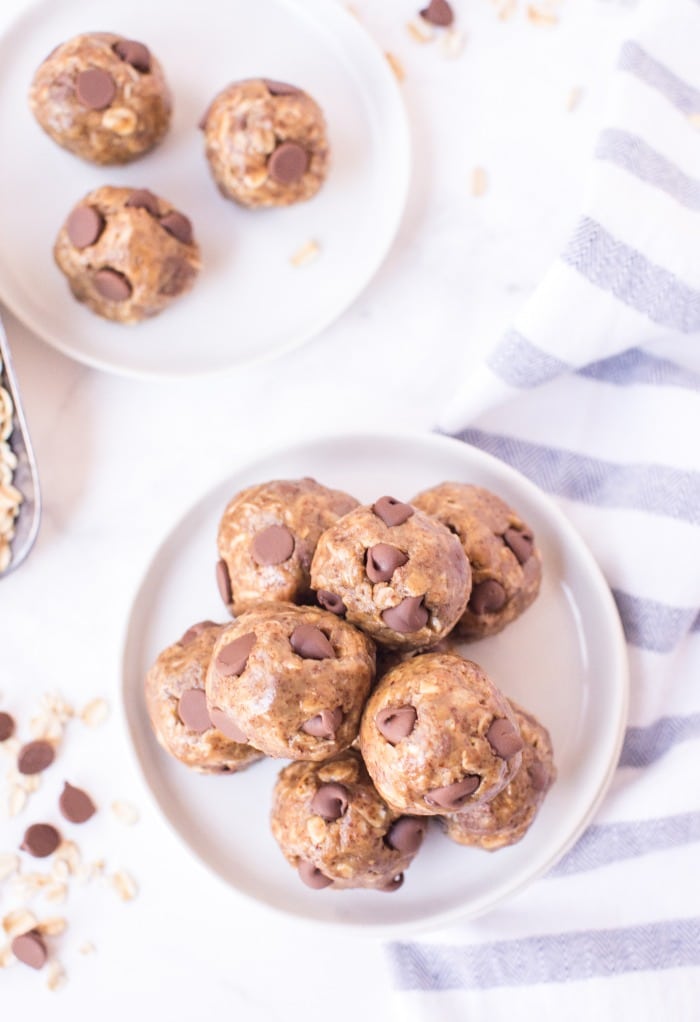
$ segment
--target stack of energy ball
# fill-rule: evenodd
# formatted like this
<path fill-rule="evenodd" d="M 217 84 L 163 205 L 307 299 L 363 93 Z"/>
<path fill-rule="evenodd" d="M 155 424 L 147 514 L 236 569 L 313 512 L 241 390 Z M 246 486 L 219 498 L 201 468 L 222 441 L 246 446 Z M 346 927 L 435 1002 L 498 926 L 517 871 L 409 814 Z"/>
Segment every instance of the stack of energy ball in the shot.
<path fill-rule="evenodd" d="M 231 499 L 219 523 L 217 583 L 232 623 L 199 622 L 159 655 L 146 677 L 146 700 L 151 723 L 161 745 L 183 763 L 200 772 L 238 772 L 265 756 L 293 761 L 281 769 L 273 794 L 271 829 L 284 855 L 308 886 L 397 891 L 433 817 L 455 842 L 491 850 L 517 842 L 529 828 L 555 775 L 550 735 L 533 716 L 505 697 L 480 666 L 455 652 L 450 639 L 474 640 L 500 632 L 532 603 L 540 587 L 541 559 L 530 528 L 500 498 L 480 486 L 446 482 L 416 495 L 409 504 L 386 495 L 363 507 L 352 496 L 305 479 L 272 481 L 245 489 Z"/>
<path fill-rule="evenodd" d="M 68 216 L 56 239 L 53 255 L 75 298 L 101 317 L 130 325 L 159 313 L 192 287 L 201 267 L 201 257 L 190 220 L 166 200 L 147 189 L 105 185 L 85 195 Z M 56 143 L 82 159 L 98 165 L 124 164 L 140 158 L 160 143 L 170 128 L 171 96 L 161 64 L 145 44 L 109 32 L 82 34 L 56 47 L 35 72 L 29 95 L 30 107 L 41 127 Z M 328 172 L 329 150 L 324 115 L 315 101 L 301 89 L 286 83 L 260 78 L 233 83 L 215 96 L 199 125 L 204 134 L 205 154 L 213 178 L 223 196 L 251 209 L 287 206 L 315 196 Z"/>

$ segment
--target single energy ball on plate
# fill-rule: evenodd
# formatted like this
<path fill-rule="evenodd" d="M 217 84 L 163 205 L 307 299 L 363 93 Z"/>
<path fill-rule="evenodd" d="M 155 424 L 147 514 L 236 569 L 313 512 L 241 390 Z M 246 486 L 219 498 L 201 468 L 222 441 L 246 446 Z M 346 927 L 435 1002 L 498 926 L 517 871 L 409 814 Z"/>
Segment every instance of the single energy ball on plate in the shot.
<path fill-rule="evenodd" d="M 206 678 L 207 703 L 214 720 L 227 717 L 231 731 L 272 757 L 320 761 L 348 747 L 357 737 L 361 713 L 375 674 L 375 648 L 370 639 L 337 616 L 319 608 L 280 603 L 262 605 L 241 615 L 218 637 Z"/>
<path fill-rule="evenodd" d="M 307 93 L 293 85 L 262 78 L 236 82 L 221 91 L 213 100 L 200 123 L 204 134 L 206 158 L 215 181 L 223 195 L 248 208 L 283 206 L 310 199 L 320 189 L 328 173 L 329 149 L 325 120 L 320 107 Z"/>
<path fill-rule="evenodd" d="M 205 679 L 215 643 L 225 626 L 207 620 L 190 627 L 179 640 L 162 651 L 148 671 L 145 682 L 146 705 L 153 730 L 161 746 L 181 762 L 199 772 L 206 773 L 237 772 L 263 757 L 262 752 L 232 738 L 214 724 L 206 706 Z"/>
<path fill-rule="evenodd" d="M 510 782 L 520 767 L 523 742 L 510 703 L 477 664 L 451 653 L 428 653 L 409 659 L 388 671 L 378 682 L 364 709 L 358 744 L 372 779 L 381 796 L 395 809 L 417 815 L 439 815 L 458 811 L 471 804 L 489 801 Z"/>
<path fill-rule="evenodd" d="M 359 503 L 343 491 L 330 489 L 307 477 L 299 480 L 276 480 L 249 487 L 234 496 L 225 509 L 218 528 L 217 545 L 220 558 L 216 572 L 219 589 L 224 602 L 232 614 L 239 614 L 263 601 L 311 602 L 310 570 L 311 560 L 321 533 Z"/>
<path fill-rule="evenodd" d="M 440 822 L 447 836 L 457 843 L 478 847 L 491 851 L 516 843 L 522 839 L 532 824 L 543 801 L 556 776 L 551 739 L 547 730 L 535 717 L 510 700 L 510 704 L 516 718 L 524 744 L 520 769 L 507 786 L 488 803 L 469 806 L 464 810 L 442 818 Z"/>
<path fill-rule="evenodd" d="M 401 649 L 418 649 L 432 646 L 449 633 L 464 611 L 469 595 L 471 583 L 470 567 L 458 538 L 437 520 L 392 497 L 384 496 L 370 506 L 357 507 L 321 534 L 311 566 L 311 582 L 320 604 L 340 614 L 386 647 Z"/>
<path fill-rule="evenodd" d="M 55 261 L 67 278 L 74 297 L 99 316 L 125 324 L 133 324 L 158 314 L 192 287 L 200 268 L 200 253 L 189 219 L 165 200 L 145 189 L 104 186 L 88 194 L 74 207 L 59 232 L 54 248 Z"/>
<path fill-rule="evenodd" d="M 112 33 L 100 32 L 80 35 L 56 47 L 37 69 L 30 88 L 29 99 L 31 110 L 42 128 L 59 145 L 86 160 L 98 164 L 124 164 L 149 151 L 161 141 L 169 126 L 171 107 L 170 93 L 160 64 L 144 44 Z"/>
<path fill-rule="evenodd" d="M 526 610 L 538 595 L 541 581 L 541 558 L 531 529 L 505 502 L 487 489 L 469 484 L 446 482 L 419 493 L 411 503 L 438 519 L 458 537 L 469 560 L 472 572 L 472 589 L 468 605 L 455 630 L 457 637 L 473 640 L 498 633 Z"/>
<path fill-rule="evenodd" d="M 391 809 L 378 794 L 357 751 L 350 749 L 322 763 L 297 762 L 286 767 L 280 772 L 274 791 L 271 818 L 272 833 L 289 863 L 298 870 L 301 880 L 313 889 L 332 888 L 365 888 L 393 892 L 403 884 L 403 874 L 420 848 L 426 827 L 427 820 L 403 815 Z"/>

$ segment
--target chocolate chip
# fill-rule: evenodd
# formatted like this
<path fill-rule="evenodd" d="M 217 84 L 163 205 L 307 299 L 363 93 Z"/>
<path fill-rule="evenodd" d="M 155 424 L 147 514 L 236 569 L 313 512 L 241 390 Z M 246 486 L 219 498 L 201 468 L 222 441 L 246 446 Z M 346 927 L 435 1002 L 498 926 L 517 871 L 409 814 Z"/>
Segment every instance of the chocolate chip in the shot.
<path fill-rule="evenodd" d="M 413 732 L 417 717 L 417 713 L 414 707 L 410 705 L 398 707 L 386 707 L 378 711 L 375 717 L 375 723 L 379 731 L 388 742 L 393 745 Z"/>
<path fill-rule="evenodd" d="M 104 109 L 110 105 L 116 93 L 116 87 L 113 77 L 107 72 L 98 68 L 91 68 L 79 73 L 76 78 L 75 89 L 77 97 L 82 104 L 90 109 L 99 110 Z"/>
<path fill-rule="evenodd" d="M 478 788 L 482 779 L 477 775 L 468 775 L 461 780 L 446 786 L 434 789 L 425 794 L 424 799 L 427 804 L 449 812 L 458 810 Z"/>
<path fill-rule="evenodd" d="M 178 716 L 185 727 L 196 733 L 202 733 L 210 729 L 212 724 L 207 707 L 205 690 L 197 688 L 192 688 L 183 692 L 178 701 Z"/>
<path fill-rule="evenodd" d="M 425 596 L 405 597 L 397 606 L 384 610 L 381 615 L 382 619 L 387 626 L 397 632 L 404 634 L 420 630 L 428 623 L 429 613 L 423 602 Z"/>
<path fill-rule="evenodd" d="M 171 235 L 184 244 L 190 245 L 193 240 L 193 230 L 191 222 L 188 217 L 175 209 L 160 218 L 160 225 Z"/>
<path fill-rule="evenodd" d="M 369 579 L 373 583 L 390 581 L 396 568 L 406 564 L 409 558 L 404 552 L 389 544 L 381 543 L 375 545 L 367 550 L 366 559 L 366 572 Z"/>
<path fill-rule="evenodd" d="M 21 849 L 38 858 L 45 858 L 52 854 L 58 847 L 61 841 L 60 833 L 53 825 L 40 823 L 29 826 L 25 833 Z"/>
<path fill-rule="evenodd" d="M 13 955 L 21 962 L 35 969 L 41 969 L 47 960 L 48 954 L 43 938 L 37 931 L 32 930 L 18 936 L 13 939 L 11 947 Z"/>
<path fill-rule="evenodd" d="M 113 45 L 112 49 L 123 61 L 129 64 L 141 73 L 148 73 L 151 68 L 151 57 L 149 49 L 143 44 L 134 40 L 121 39 Z"/>
<path fill-rule="evenodd" d="M 95 814 L 96 808 L 90 796 L 84 791 L 65 782 L 63 791 L 59 798 L 59 808 L 63 816 L 70 822 L 78 824 L 85 822 Z"/>
<path fill-rule="evenodd" d="M 513 527 L 509 527 L 503 535 L 503 541 L 511 550 L 520 564 L 524 565 L 531 556 L 534 548 L 534 538 L 532 534 L 525 532 Z"/>
<path fill-rule="evenodd" d="M 336 654 L 330 641 L 320 629 L 312 625 L 306 624 L 300 624 L 295 628 L 290 637 L 290 644 L 294 652 L 302 658 L 318 660 L 334 658 Z"/>
<path fill-rule="evenodd" d="M 332 884 L 332 880 L 323 874 L 321 870 L 310 862 L 301 859 L 298 866 L 298 872 L 301 879 L 307 886 L 313 889 L 318 890 L 325 888 Z"/>
<path fill-rule="evenodd" d="M 262 79 L 271 95 L 275 96 L 282 95 L 292 95 L 300 93 L 300 89 L 290 84 L 274 80 L 266 79 Z"/>
<path fill-rule="evenodd" d="M 55 751 L 53 745 L 46 740 L 40 739 L 28 743 L 21 748 L 18 754 L 17 768 L 20 773 L 30 775 L 42 772 L 52 763 L 55 757 Z"/>
<path fill-rule="evenodd" d="M 496 613 L 504 607 L 507 600 L 506 592 L 502 584 L 494 579 L 487 579 L 473 586 L 468 605 L 469 610 L 477 616 L 489 613 Z"/>
<path fill-rule="evenodd" d="M 311 802 L 311 810 L 329 822 L 334 821 L 342 817 L 347 810 L 349 802 L 348 791 L 341 783 L 327 783 L 319 787 Z"/>
<path fill-rule="evenodd" d="M 398 501 L 396 498 L 389 496 L 383 496 L 373 505 L 372 510 L 383 522 L 388 527 L 394 527 L 402 524 L 410 518 L 415 513 L 413 507 L 409 504 Z"/>
<path fill-rule="evenodd" d="M 399 873 L 386 882 L 382 887 L 378 888 L 381 892 L 392 893 L 398 890 L 403 885 L 404 879 L 404 873 Z"/>
<path fill-rule="evenodd" d="M 179 645 L 186 646 L 195 641 L 197 637 L 210 627 L 217 627 L 216 623 L 209 620 L 204 620 L 193 625 L 185 632 L 179 641 Z"/>
<path fill-rule="evenodd" d="M 273 152 L 268 159 L 267 166 L 270 177 L 279 184 L 286 185 L 294 184 L 302 178 L 309 166 L 309 153 L 300 145 L 294 142 L 282 142 Z"/>
<path fill-rule="evenodd" d="M 346 607 L 341 597 L 329 591 L 323 589 L 319 589 L 316 594 L 319 605 L 330 612 L 340 616 L 345 615 Z"/>
<path fill-rule="evenodd" d="M 217 586 L 223 602 L 227 607 L 232 601 L 232 590 L 228 568 L 224 560 L 220 559 L 216 566 L 216 578 Z"/>
<path fill-rule="evenodd" d="M 448 27 L 454 22 L 454 15 L 451 5 L 445 0 L 430 0 L 428 6 L 419 12 L 421 17 L 429 23 L 439 27 Z"/>
<path fill-rule="evenodd" d="M 549 786 L 550 780 L 550 775 L 548 770 L 544 764 L 539 760 L 535 760 L 530 766 L 528 772 L 532 788 L 536 791 L 546 791 Z"/>
<path fill-rule="evenodd" d="M 14 734 L 15 728 L 15 722 L 13 717 L 9 714 L 5 712 L 0 712 L 0 742 L 4 742 Z"/>
<path fill-rule="evenodd" d="M 495 718 L 486 733 L 486 737 L 494 752 L 504 759 L 509 759 L 524 748 L 524 743 L 520 734 L 512 722 L 506 718 Z"/>
<path fill-rule="evenodd" d="M 213 707 L 210 712 L 211 721 L 214 727 L 228 738 L 240 744 L 247 744 L 247 737 L 234 721 L 225 711 L 217 707 Z"/>
<path fill-rule="evenodd" d="M 131 284 L 126 276 L 116 270 L 109 268 L 104 268 L 97 271 L 94 275 L 93 279 L 95 287 L 99 294 L 107 300 L 119 302 L 126 300 L 131 296 L 132 290 Z"/>
<path fill-rule="evenodd" d="M 251 651 L 256 641 L 256 636 L 254 632 L 249 632 L 235 639 L 231 642 L 221 647 L 216 656 L 215 665 L 218 674 L 224 677 L 238 676 L 244 671 Z"/>
<path fill-rule="evenodd" d="M 425 821 L 409 816 L 404 816 L 394 821 L 386 835 L 385 841 L 388 846 L 400 852 L 410 854 L 415 853 L 419 848 L 424 838 L 426 827 Z"/>
<path fill-rule="evenodd" d="M 282 563 L 288 560 L 293 553 L 295 542 L 291 532 L 285 525 L 272 525 L 256 533 L 252 545 L 252 557 L 260 565 L 270 565 Z"/>
<path fill-rule="evenodd" d="M 140 208 L 144 209 L 154 217 L 159 217 L 159 202 L 157 197 L 154 193 L 147 189 L 134 189 L 125 203 L 125 207 L 132 208 Z"/>
<path fill-rule="evenodd" d="M 76 206 L 69 216 L 66 222 L 66 231 L 70 241 L 77 249 L 82 249 L 91 245 L 97 241 L 105 227 L 105 220 L 101 213 L 93 207 L 88 205 Z"/>
<path fill-rule="evenodd" d="M 325 709 L 308 720 L 302 725 L 301 730 L 313 737 L 331 740 L 335 739 L 337 731 L 343 721 L 344 715 L 342 708 L 338 707 L 332 710 Z"/>

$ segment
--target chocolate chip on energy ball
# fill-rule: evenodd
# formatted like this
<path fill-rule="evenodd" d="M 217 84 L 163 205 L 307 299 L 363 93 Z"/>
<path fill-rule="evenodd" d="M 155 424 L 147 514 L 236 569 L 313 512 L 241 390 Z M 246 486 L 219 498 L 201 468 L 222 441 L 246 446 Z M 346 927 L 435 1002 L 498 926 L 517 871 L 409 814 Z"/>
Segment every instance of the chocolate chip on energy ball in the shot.
<path fill-rule="evenodd" d="M 409 504 L 398 501 L 396 498 L 389 496 L 383 496 L 373 505 L 372 510 L 384 523 L 388 527 L 394 527 L 402 524 L 410 518 L 415 513 L 413 507 Z"/>
<path fill-rule="evenodd" d="M 46 946 L 42 937 L 37 931 L 32 930 L 14 937 L 11 946 L 12 952 L 19 961 L 35 969 L 41 969 L 46 962 L 48 956 Z"/>
<path fill-rule="evenodd" d="M 71 242 L 77 249 L 82 249 L 95 243 L 101 235 L 105 225 L 105 220 L 101 213 L 93 207 L 88 205 L 82 205 L 76 207 L 71 213 L 66 222 L 66 231 Z"/>
<path fill-rule="evenodd" d="M 247 744 L 247 737 L 244 733 L 227 713 L 222 709 L 215 707 L 210 710 L 210 718 L 214 727 L 228 738 L 240 744 Z"/>
<path fill-rule="evenodd" d="M 111 268 L 107 267 L 99 270 L 95 273 L 93 279 L 95 287 L 99 294 L 105 299 L 118 302 L 127 300 L 131 296 L 132 290 L 131 284 L 124 274 Z"/>
<path fill-rule="evenodd" d="M 70 822 L 78 824 L 85 822 L 95 814 L 96 808 L 90 796 L 83 790 L 65 782 L 63 791 L 59 798 L 59 808 L 63 816 Z"/>
<path fill-rule="evenodd" d="M 217 627 L 215 622 L 208 620 L 204 620 L 193 625 L 185 632 L 179 641 L 181 646 L 186 646 L 190 644 L 204 631 L 210 627 Z"/>
<path fill-rule="evenodd" d="M 206 695 L 203 689 L 192 688 L 183 692 L 178 701 L 178 715 L 181 721 L 187 728 L 196 733 L 202 733 L 212 728 L 212 722 L 207 708 Z"/>
<path fill-rule="evenodd" d="M 261 566 L 283 563 L 291 557 L 294 549 L 294 537 L 288 528 L 283 525 L 272 525 L 256 533 L 252 545 L 252 557 Z"/>
<path fill-rule="evenodd" d="M 367 550 L 366 561 L 366 573 L 371 582 L 376 583 L 390 581 L 396 569 L 406 564 L 409 557 L 402 551 L 389 544 L 381 543 L 375 545 Z"/>
<path fill-rule="evenodd" d="M 550 780 L 550 774 L 545 765 L 540 760 L 535 760 L 530 766 L 528 771 L 532 788 L 536 791 L 544 791 L 548 788 Z"/>
<path fill-rule="evenodd" d="M 335 652 L 331 643 L 324 633 L 317 627 L 307 624 L 300 624 L 295 628 L 290 637 L 290 644 L 294 652 L 301 657 L 307 659 L 321 660 L 335 657 Z"/>
<path fill-rule="evenodd" d="M 534 539 L 532 535 L 510 526 L 503 535 L 503 541 L 511 550 L 520 564 L 524 565 L 532 554 L 534 547 Z"/>
<path fill-rule="evenodd" d="M 319 589 L 316 595 L 319 605 L 325 609 L 339 616 L 343 616 L 347 610 L 341 597 L 327 590 Z"/>
<path fill-rule="evenodd" d="M 415 726 L 417 715 L 416 709 L 410 705 L 398 707 L 385 707 L 376 714 L 375 721 L 377 728 L 384 738 L 392 745 L 396 744 L 402 739 L 411 734 Z"/>
<path fill-rule="evenodd" d="M 428 623 L 429 613 L 423 602 L 425 596 L 405 597 L 397 606 L 386 609 L 382 613 L 382 620 L 387 626 L 397 632 L 404 634 L 420 630 Z"/>
<path fill-rule="evenodd" d="M 307 886 L 313 889 L 318 890 L 328 887 L 332 884 L 332 880 L 323 874 L 321 870 L 306 860 L 300 860 L 298 867 L 298 872 L 301 879 Z"/>
<path fill-rule="evenodd" d="M 419 12 L 421 17 L 428 22 L 438 27 L 449 27 L 454 22 L 454 13 L 450 4 L 445 0 L 430 0 L 428 6 Z"/>
<path fill-rule="evenodd" d="M 344 718 L 343 710 L 339 707 L 332 710 L 325 709 L 308 720 L 302 725 L 301 730 L 314 737 L 333 740 Z"/>
<path fill-rule="evenodd" d="M 330 782 L 319 787 L 311 802 L 312 811 L 327 821 L 331 822 L 341 818 L 347 810 L 349 802 L 347 789 L 342 784 Z"/>
<path fill-rule="evenodd" d="M 524 748 L 524 743 L 518 731 L 511 721 L 506 718 L 495 718 L 491 724 L 486 734 L 487 740 L 496 754 L 505 759 L 509 759 Z"/>
<path fill-rule="evenodd" d="M 377 889 L 385 893 L 392 893 L 398 890 L 403 885 L 404 879 L 404 873 L 399 873 L 393 877 L 380 888 Z"/>
<path fill-rule="evenodd" d="M 76 78 L 75 89 L 77 97 L 82 104 L 90 109 L 97 110 L 103 110 L 110 105 L 116 94 L 116 86 L 113 78 L 108 72 L 98 68 L 90 68 L 79 73 Z"/>
<path fill-rule="evenodd" d="M 151 66 L 151 57 L 149 49 L 142 43 L 134 40 L 121 39 L 112 46 L 114 52 L 125 62 L 129 64 L 141 73 L 149 73 Z"/>
<path fill-rule="evenodd" d="M 14 733 L 15 729 L 15 722 L 13 717 L 9 714 L 5 712 L 0 712 L 0 742 L 3 742 L 10 738 Z"/>
<path fill-rule="evenodd" d="M 232 589 L 228 569 L 225 560 L 221 559 L 217 562 L 216 569 L 216 578 L 218 590 L 225 605 L 229 605 L 232 600 Z"/>
<path fill-rule="evenodd" d="M 273 151 L 267 162 L 268 173 L 278 184 L 287 185 L 295 183 L 301 179 L 308 169 L 309 161 L 309 153 L 300 145 L 294 142 L 283 142 Z"/>
<path fill-rule="evenodd" d="M 461 780 L 452 784 L 434 789 L 425 794 L 424 799 L 427 804 L 448 811 L 457 811 L 477 789 L 482 779 L 477 775 L 468 775 Z"/>
<path fill-rule="evenodd" d="M 148 189 L 135 189 L 125 203 L 125 207 L 130 208 L 142 208 L 155 217 L 159 217 L 159 205 L 157 196 Z"/>
<path fill-rule="evenodd" d="M 55 757 L 55 751 L 53 745 L 44 739 L 40 739 L 28 743 L 20 749 L 18 755 L 17 768 L 20 773 L 30 775 L 42 772 L 52 763 Z"/>
<path fill-rule="evenodd" d="M 473 586 L 468 606 L 474 614 L 479 615 L 498 612 L 504 607 L 507 601 L 507 594 L 502 584 L 494 579 L 487 579 Z"/>
<path fill-rule="evenodd" d="M 426 825 L 424 821 L 411 816 L 404 816 L 394 821 L 386 835 L 385 841 L 388 846 L 400 852 L 410 854 L 416 852 L 422 843 L 425 833 Z"/>
<path fill-rule="evenodd" d="M 20 848 L 36 858 L 45 858 L 52 854 L 58 847 L 61 841 L 60 833 L 51 824 L 34 824 L 27 828 Z"/>
<path fill-rule="evenodd" d="M 290 84 L 274 80 L 267 79 L 263 79 L 264 83 L 271 95 L 275 96 L 284 95 L 294 95 L 299 93 L 300 91 L 297 87 Z"/>
<path fill-rule="evenodd" d="M 220 649 L 216 657 L 215 665 L 218 674 L 225 677 L 238 676 L 244 671 L 251 651 L 256 641 L 256 636 L 254 632 L 249 632 L 235 639 Z"/>
<path fill-rule="evenodd" d="M 184 244 L 191 244 L 193 240 L 193 231 L 191 221 L 183 214 L 175 210 L 173 210 L 160 218 L 160 224 L 168 233 L 179 241 Z"/>

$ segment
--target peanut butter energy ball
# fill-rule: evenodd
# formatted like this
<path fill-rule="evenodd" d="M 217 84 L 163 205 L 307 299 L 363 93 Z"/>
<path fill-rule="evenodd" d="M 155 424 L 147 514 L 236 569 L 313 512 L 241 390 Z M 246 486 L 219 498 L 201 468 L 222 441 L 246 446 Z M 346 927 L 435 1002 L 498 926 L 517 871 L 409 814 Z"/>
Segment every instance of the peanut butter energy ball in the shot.
<path fill-rule="evenodd" d="M 58 234 L 54 249 L 55 262 L 67 278 L 73 295 L 93 312 L 107 319 L 126 324 L 133 324 L 162 312 L 178 297 L 191 288 L 200 268 L 200 254 L 189 219 L 169 203 L 146 189 L 104 186 L 85 196 L 71 212 Z"/>
<path fill-rule="evenodd" d="M 138 158 L 158 144 L 168 129 L 171 110 L 170 94 L 160 64 L 143 43 L 110 33 L 100 32 L 77 36 L 56 47 L 37 69 L 29 93 L 30 108 L 43 130 L 59 145 L 85 160 L 99 164 L 122 164 Z"/>
<path fill-rule="evenodd" d="M 293 85 L 262 78 L 236 82 L 221 91 L 213 100 L 200 123 L 204 134 L 206 158 L 215 181 L 224 196 L 250 208 L 285 206 L 310 199 L 322 186 L 328 171 L 329 147 L 323 113 L 317 103 L 305 92 Z"/>

